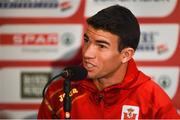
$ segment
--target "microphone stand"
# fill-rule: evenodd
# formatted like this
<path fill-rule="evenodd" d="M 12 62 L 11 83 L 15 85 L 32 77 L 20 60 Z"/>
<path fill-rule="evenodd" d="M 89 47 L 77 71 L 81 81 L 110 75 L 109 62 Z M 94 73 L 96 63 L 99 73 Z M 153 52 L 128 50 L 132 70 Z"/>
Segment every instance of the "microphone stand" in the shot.
<path fill-rule="evenodd" d="M 64 101 L 63 105 L 65 116 L 64 114 L 65 118 L 66 119 L 70 119 L 71 115 L 70 113 L 71 109 L 71 99 L 70 94 L 71 84 L 69 83 L 71 83 L 69 79 L 65 79 L 64 82 L 64 94 L 65 92 L 64 100 L 62 101 Z"/>

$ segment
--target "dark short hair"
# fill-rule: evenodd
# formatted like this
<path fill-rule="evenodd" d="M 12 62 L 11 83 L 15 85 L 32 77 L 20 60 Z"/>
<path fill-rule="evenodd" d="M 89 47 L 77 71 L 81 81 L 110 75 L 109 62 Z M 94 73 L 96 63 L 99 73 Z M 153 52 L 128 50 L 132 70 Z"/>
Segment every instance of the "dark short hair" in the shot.
<path fill-rule="evenodd" d="M 119 43 L 118 47 L 119 51 L 127 47 L 132 47 L 135 51 L 137 47 L 139 42 L 140 36 L 140 29 L 139 24 L 136 18 L 130 10 L 122 6 L 118 5 L 114 5 L 107 8 L 103 9 L 94 15 L 88 18 L 87 21 L 88 25 L 89 25 L 96 29 L 101 29 L 109 32 L 113 34 L 118 35 L 120 40 L 119 39 L 118 45 Z"/>

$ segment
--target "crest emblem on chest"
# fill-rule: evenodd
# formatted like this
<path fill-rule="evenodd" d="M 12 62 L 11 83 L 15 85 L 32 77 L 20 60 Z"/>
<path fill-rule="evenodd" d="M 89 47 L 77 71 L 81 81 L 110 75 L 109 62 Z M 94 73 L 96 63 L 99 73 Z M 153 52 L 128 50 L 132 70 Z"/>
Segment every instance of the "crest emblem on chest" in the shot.
<path fill-rule="evenodd" d="M 124 105 L 123 104 L 121 116 L 121 120 L 128 119 L 134 120 L 138 120 L 139 112 L 139 107 L 138 106 Z"/>

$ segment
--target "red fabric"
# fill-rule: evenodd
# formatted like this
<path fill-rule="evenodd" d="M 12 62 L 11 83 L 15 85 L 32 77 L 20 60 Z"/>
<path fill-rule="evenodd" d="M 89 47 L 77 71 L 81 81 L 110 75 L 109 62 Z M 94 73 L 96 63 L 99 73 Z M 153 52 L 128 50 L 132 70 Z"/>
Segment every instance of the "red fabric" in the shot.
<path fill-rule="evenodd" d="M 128 118 L 134 119 L 138 115 L 140 119 L 161 118 L 180 118 L 172 104 L 169 98 L 164 91 L 147 76 L 142 73 L 143 72 L 138 71 L 135 63 L 133 59 L 129 61 L 128 69 L 124 79 L 122 83 L 106 88 L 102 91 L 98 91 L 98 90 L 91 80 L 83 80 L 78 82 L 72 83 L 72 89 L 73 89 L 71 93 L 72 97 L 72 101 L 71 118 L 122 118 L 126 119 Z M 64 118 L 63 105 L 62 99 L 63 93 L 62 87 L 63 83 L 63 80 L 58 80 L 51 84 L 48 89 L 46 93 L 46 99 L 43 100 L 39 109 L 38 118 L 52 118 L 53 115 L 55 119 L 56 118 Z M 124 105 L 135 106 L 139 108 L 139 113 L 128 112 L 130 113 L 122 111 Z M 53 110 L 56 116 L 51 114 Z M 128 109 L 128 111 L 135 110 L 134 109 Z"/>

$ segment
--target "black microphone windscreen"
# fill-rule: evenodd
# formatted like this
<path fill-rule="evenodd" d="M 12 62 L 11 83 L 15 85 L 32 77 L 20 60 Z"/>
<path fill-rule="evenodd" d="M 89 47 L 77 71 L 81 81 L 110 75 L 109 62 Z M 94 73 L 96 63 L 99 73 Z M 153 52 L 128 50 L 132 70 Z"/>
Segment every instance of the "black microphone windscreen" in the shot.
<path fill-rule="evenodd" d="M 87 75 L 87 71 L 84 67 L 80 66 L 71 66 L 67 67 L 63 70 L 66 71 L 67 71 L 69 75 L 69 79 L 73 81 L 81 80 L 85 78 Z"/>

